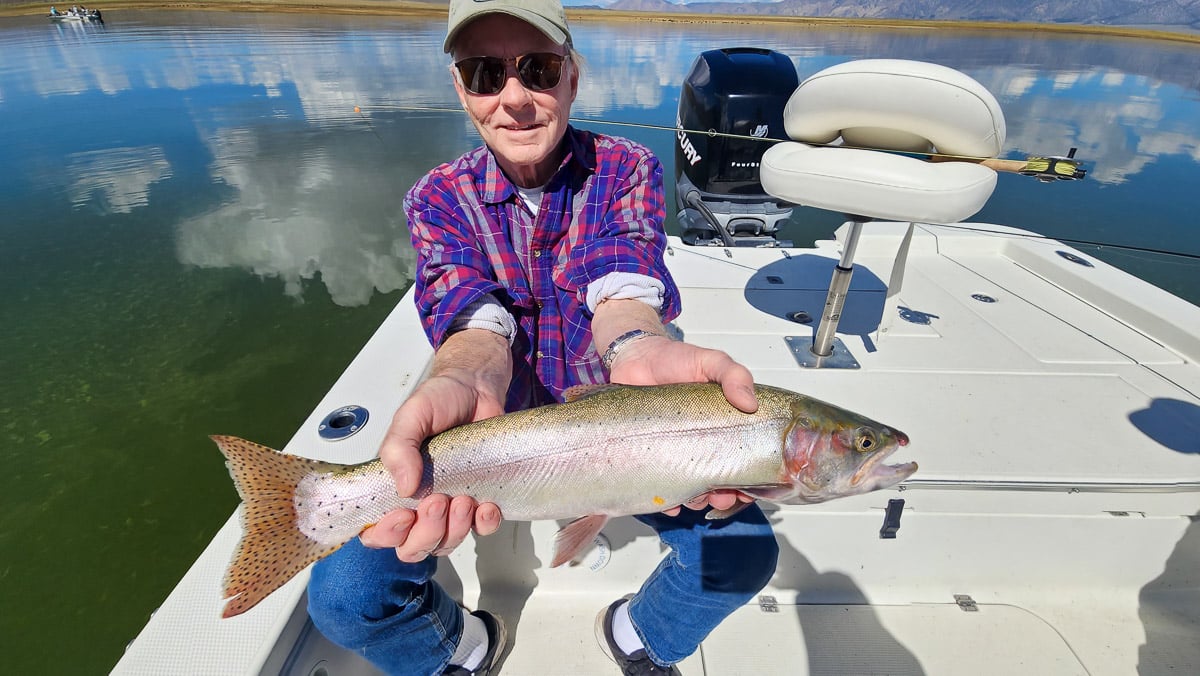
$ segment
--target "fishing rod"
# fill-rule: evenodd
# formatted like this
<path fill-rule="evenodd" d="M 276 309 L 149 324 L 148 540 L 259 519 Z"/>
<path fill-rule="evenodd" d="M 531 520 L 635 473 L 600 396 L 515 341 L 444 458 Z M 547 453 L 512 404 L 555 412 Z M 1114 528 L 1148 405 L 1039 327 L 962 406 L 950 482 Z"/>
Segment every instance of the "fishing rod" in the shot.
<path fill-rule="evenodd" d="M 947 162 L 956 161 L 980 164 L 1001 172 L 1014 173 L 1035 178 L 1043 182 L 1062 180 L 1078 180 L 1084 178 L 1086 170 L 1081 168 L 1081 162 L 1075 159 L 1076 148 L 1071 148 L 1066 156 L 1029 156 L 1023 159 L 1002 159 L 940 153 L 909 152 L 867 147 L 805 142 L 807 146 L 835 148 L 850 148 L 903 155 L 930 162 Z M 580 118 L 569 118 L 573 121 L 620 126 L 626 126 L 683 133 L 701 134 L 714 138 L 718 137 L 776 143 L 793 140 L 718 132 L 714 130 L 698 130 L 639 123 L 632 123 Z"/>
<path fill-rule="evenodd" d="M 1042 182 L 1052 182 L 1062 180 L 1080 180 L 1086 176 L 1086 170 L 1081 167 L 1081 161 L 1075 159 L 1076 148 L 1071 148 L 1066 156 L 1028 156 L 1023 159 L 1006 159 L 928 152 L 909 152 L 867 147 L 819 143 L 805 143 L 813 147 L 848 148 L 898 154 L 929 162 L 964 162 L 980 164 L 999 172 L 1013 173 L 1034 178 Z M 596 125 L 605 125 L 690 134 L 700 134 L 710 137 L 773 143 L 793 140 L 765 136 L 761 137 L 708 130 L 687 129 L 683 127 L 576 117 L 569 117 L 568 121 Z M 420 106 L 379 106 L 383 110 L 397 110 L 421 112 L 462 113 L 462 109 Z M 355 112 L 362 116 L 362 107 L 354 106 Z"/>

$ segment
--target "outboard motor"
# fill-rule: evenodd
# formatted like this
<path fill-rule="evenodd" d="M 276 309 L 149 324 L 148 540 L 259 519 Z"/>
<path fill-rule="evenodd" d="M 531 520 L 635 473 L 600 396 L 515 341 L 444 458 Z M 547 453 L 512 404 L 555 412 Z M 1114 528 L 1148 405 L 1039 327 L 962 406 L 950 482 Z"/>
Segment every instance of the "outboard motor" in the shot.
<path fill-rule="evenodd" d="M 675 153 L 677 207 L 682 239 L 686 244 L 721 246 L 791 246 L 777 239 L 779 226 L 791 216 L 791 206 L 766 194 L 759 180 L 759 166 L 763 153 L 777 141 L 785 139 L 783 113 L 786 102 L 799 85 L 797 73 L 790 59 L 777 51 L 753 48 L 734 48 L 705 51 L 695 60 L 681 91 L 677 121 L 677 145 Z"/>

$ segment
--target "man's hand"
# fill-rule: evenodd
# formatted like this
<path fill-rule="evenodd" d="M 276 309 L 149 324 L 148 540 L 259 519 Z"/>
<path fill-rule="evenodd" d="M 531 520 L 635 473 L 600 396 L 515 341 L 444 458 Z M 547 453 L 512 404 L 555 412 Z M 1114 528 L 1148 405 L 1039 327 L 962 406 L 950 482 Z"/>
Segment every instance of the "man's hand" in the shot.
<path fill-rule="evenodd" d="M 467 330 L 453 335 L 445 342 L 435 358 L 433 375 L 421 384 L 395 413 L 380 449 L 379 456 L 395 479 L 400 496 L 412 496 L 419 489 L 423 466 L 420 449 L 425 439 L 452 427 L 501 414 L 511 368 L 507 342 L 495 334 L 479 330 Z M 472 497 L 432 494 L 422 500 L 416 510 L 396 509 L 359 535 L 365 546 L 378 548 L 395 547 L 398 559 L 410 563 L 449 553 L 462 543 L 472 528 L 480 535 L 490 535 L 500 527 L 500 509 L 493 503 L 476 504 Z"/>
<path fill-rule="evenodd" d="M 727 510 L 740 502 L 745 503 L 754 502 L 754 498 L 738 491 L 729 489 L 721 489 L 700 495 L 681 506 L 677 506 L 663 511 L 662 513 L 672 517 L 678 515 L 684 505 L 693 510 L 701 510 L 710 505 L 714 510 Z"/>
<path fill-rule="evenodd" d="M 748 413 L 756 412 L 758 405 L 752 376 L 748 370 L 723 352 L 672 340 L 664 336 L 653 335 L 640 338 L 626 345 L 617 355 L 610 371 L 610 381 L 614 383 L 637 385 L 652 385 L 697 382 L 714 382 L 720 384 L 727 400 L 738 409 Z"/>

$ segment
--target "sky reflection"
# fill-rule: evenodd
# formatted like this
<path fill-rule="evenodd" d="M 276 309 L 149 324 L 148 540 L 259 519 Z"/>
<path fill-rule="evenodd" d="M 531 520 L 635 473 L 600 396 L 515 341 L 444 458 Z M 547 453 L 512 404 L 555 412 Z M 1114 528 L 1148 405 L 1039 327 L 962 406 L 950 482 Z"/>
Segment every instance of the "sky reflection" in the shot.
<path fill-rule="evenodd" d="M 0 47 L 3 134 L 9 151 L 0 154 L 16 176 L 0 194 L 9 204 L 54 195 L 39 211 L 71 209 L 115 217 L 148 208 L 175 230 L 178 261 L 203 267 L 236 267 L 285 280 L 288 295 L 299 296 L 302 280 L 320 278 L 338 303 L 354 305 L 408 284 L 413 267 L 399 200 L 418 175 L 478 142 L 461 113 L 413 114 L 420 107 L 458 109 L 440 47 L 442 22 L 192 13 L 170 13 L 165 24 L 131 11 L 103 26 L 33 26 L 9 28 Z M 584 22 L 575 27 L 578 45 L 588 60 L 574 114 L 585 119 L 671 124 L 682 80 L 698 52 L 718 46 L 758 45 L 791 55 L 802 77 L 843 60 L 887 56 L 935 61 L 966 71 L 998 95 L 1008 120 L 1007 155 L 1062 154 L 1074 146 L 1088 163 L 1092 188 L 1127 184 L 1164 156 L 1181 156 L 1193 168 L 1200 160 L 1200 84 L 1192 58 L 1175 45 L 1082 38 L 1069 40 L 1019 35 L 790 30 L 755 26 L 702 26 Z M 644 141 L 662 157 L 671 175 L 671 134 L 597 127 Z M 178 182 L 172 194 L 193 193 L 188 211 L 154 199 L 155 190 Z"/>

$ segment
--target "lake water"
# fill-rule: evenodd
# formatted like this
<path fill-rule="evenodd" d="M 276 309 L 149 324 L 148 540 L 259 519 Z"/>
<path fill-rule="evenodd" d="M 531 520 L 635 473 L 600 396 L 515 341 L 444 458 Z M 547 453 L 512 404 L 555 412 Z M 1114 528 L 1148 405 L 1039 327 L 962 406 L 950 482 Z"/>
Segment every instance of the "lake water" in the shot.
<path fill-rule="evenodd" d="M 9 647 L 5 667 L 15 673 L 105 673 L 237 503 L 219 454 L 205 435 L 226 432 L 278 447 L 286 441 L 408 286 L 414 262 L 399 202 L 421 173 L 475 145 L 478 139 L 461 113 L 411 110 L 457 107 L 441 48 L 443 21 L 256 14 L 111 11 L 104 26 L 50 24 L 42 18 L 0 19 L 0 461 L 0 633 Z M 886 57 L 925 59 L 964 70 L 994 91 L 1008 116 L 1008 155 L 1061 154 L 1076 146 L 1090 173 L 1084 182 L 1048 184 L 1004 174 L 993 199 L 976 219 L 1104 245 L 1081 248 L 1200 304 L 1200 267 L 1195 259 L 1130 251 L 1122 246 L 1200 254 L 1200 231 L 1191 210 L 1200 175 L 1200 48 L 1172 43 L 1025 34 L 780 28 L 673 24 L 578 22 L 573 32 L 588 62 L 574 114 L 585 119 L 673 125 L 680 85 L 696 54 L 715 47 L 760 46 L 791 55 L 802 77 L 846 59 Z M 646 142 L 670 168 L 674 138 L 670 132 L 579 123 Z M 829 235 L 839 218 L 808 213 L 785 234 L 801 244 Z"/>

